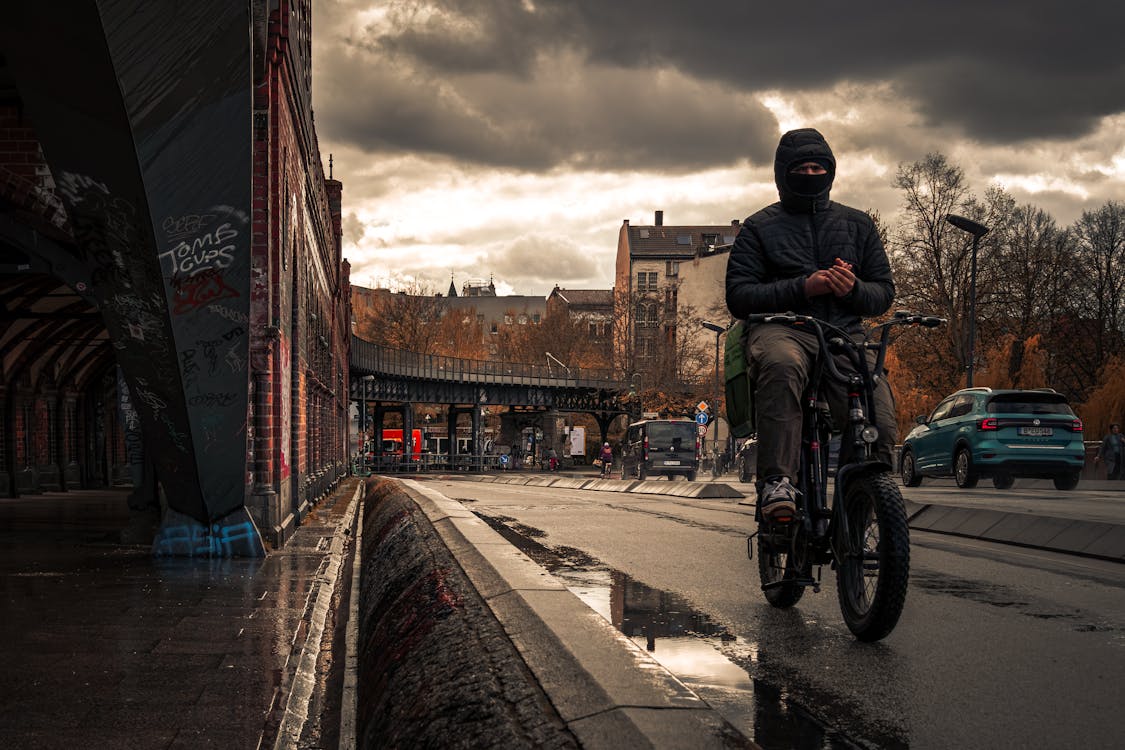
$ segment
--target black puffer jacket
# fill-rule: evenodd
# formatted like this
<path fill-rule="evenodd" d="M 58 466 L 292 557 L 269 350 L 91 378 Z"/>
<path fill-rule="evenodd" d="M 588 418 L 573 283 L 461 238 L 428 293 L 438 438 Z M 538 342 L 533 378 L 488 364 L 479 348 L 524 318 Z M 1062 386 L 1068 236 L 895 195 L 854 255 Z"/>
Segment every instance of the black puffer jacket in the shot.
<path fill-rule="evenodd" d="M 854 333 L 862 330 L 861 318 L 883 314 L 893 302 L 895 290 L 887 256 L 873 221 L 866 213 L 828 200 L 836 164 L 830 148 L 819 132 L 810 128 L 786 132 L 779 144 L 775 160 L 775 179 L 781 200 L 746 218 L 729 255 L 726 277 L 726 303 L 733 317 L 743 318 L 752 313 L 791 312 L 819 317 Z M 830 293 L 809 299 L 804 292 L 805 279 L 817 270 L 831 267 L 837 257 L 850 263 L 858 280 L 850 293 L 840 299 Z M 793 165 L 813 160 L 827 167 L 829 174 L 821 180 L 824 188 L 814 195 L 797 195 L 787 179 Z"/>

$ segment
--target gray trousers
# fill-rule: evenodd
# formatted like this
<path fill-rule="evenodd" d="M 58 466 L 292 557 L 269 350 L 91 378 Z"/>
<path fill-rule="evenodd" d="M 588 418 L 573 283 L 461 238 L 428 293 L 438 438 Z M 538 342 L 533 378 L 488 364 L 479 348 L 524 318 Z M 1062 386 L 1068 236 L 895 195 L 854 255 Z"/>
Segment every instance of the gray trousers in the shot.
<path fill-rule="evenodd" d="M 796 482 L 800 464 L 801 426 L 801 397 L 808 381 L 819 344 L 814 333 L 795 329 L 781 324 L 757 324 L 751 328 L 748 344 L 750 374 L 755 386 L 754 402 L 758 440 L 758 477 L 788 476 Z M 897 428 L 893 395 L 885 377 L 880 379 L 874 394 L 875 409 L 874 422 L 879 431 L 876 450 L 881 459 L 893 465 L 892 452 L 897 440 Z M 836 432 L 842 429 L 847 419 L 847 386 L 826 375 L 823 385 Z M 855 370 L 845 355 L 835 355 L 835 364 L 843 373 Z M 852 446 L 841 444 L 842 457 L 846 459 Z M 869 366 L 874 364 L 875 352 L 868 352 Z"/>

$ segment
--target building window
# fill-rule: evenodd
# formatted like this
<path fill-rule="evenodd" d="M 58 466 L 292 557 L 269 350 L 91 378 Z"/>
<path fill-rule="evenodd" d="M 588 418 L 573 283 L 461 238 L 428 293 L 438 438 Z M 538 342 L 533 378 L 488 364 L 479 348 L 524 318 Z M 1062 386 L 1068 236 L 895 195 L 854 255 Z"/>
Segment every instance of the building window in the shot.
<path fill-rule="evenodd" d="M 511 315 L 509 314 L 505 314 L 504 317 L 504 324 L 507 325 L 512 325 L 513 319 Z"/>
<path fill-rule="evenodd" d="M 541 315 L 538 313 L 534 313 L 532 316 L 532 322 L 535 324 L 540 324 L 541 320 Z"/>
<path fill-rule="evenodd" d="M 528 316 L 525 314 L 520 314 L 518 317 L 518 325 L 526 325 L 528 322 Z"/>
<path fill-rule="evenodd" d="M 674 319 L 676 316 L 678 297 L 678 290 L 674 289 L 666 289 L 664 296 L 664 309 L 666 317 Z"/>
<path fill-rule="evenodd" d="M 637 328 L 655 328 L 658 324 L 657 304 L 654 302 L 643 302 L 638 305 L 637 314 Z"/>
<path fill-rule="evenodd" d="M 678 277 L 679 262 L 677 261 L 666 261 L 666 276 L 671 277 Z"/>
<path fill-rule="evenodd" d="M 702 243 L 707 246 L 711 246 L 712 247 L 718 244 L 719 234 L 702 234 Z"/>
<path fill-rule="evenodd" d="M 492 322 L 490 326 L 490 333 L 493 334 L 497 334 L 498 332 L 498 328 L 497 323 L 493 322 Z"/>
<path fill-rule="evenodd" d="M 657 279 L 658 277 L 658 272 L 638 272 L 637 277 L 637 288 L 638 292 L 656 291 L 658 287 Z"/>

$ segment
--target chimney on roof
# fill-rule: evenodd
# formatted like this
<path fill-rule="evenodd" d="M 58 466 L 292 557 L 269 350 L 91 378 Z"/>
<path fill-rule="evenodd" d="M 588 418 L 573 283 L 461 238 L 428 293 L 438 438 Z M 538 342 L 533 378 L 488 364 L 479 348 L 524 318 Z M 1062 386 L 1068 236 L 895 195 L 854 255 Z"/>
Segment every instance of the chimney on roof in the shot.
<path fill-rule="evenodd" d="M 735 219 L 731 221 L 731 225 L 732 227 L 736 227 L 740 225 L 740 221 L 736 219 Z"/>
<path fill-rule="evenodd" d="M 663 226 L 663 210 L 655 210 L 655 226 Z"/>

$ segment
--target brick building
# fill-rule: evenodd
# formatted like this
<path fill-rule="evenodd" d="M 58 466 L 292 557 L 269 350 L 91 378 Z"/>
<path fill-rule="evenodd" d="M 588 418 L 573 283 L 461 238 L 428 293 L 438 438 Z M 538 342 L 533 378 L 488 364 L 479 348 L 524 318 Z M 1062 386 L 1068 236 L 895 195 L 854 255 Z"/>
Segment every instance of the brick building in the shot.
<path fill-rule="evenodd" d="M 675 349 L 680 311 L 689 306 L 701 315 L 712 314 L 716 302 L 722 303 L 723 295 L 720 276 L 715 261 L 702 263 L 706 275 L 685 288 L 684 281 L 701 268 L 700 260 L 715 255 L 715 247 L 732 244 L 741 224 L 736 219 L 727 225 L 664 225 L 662 211 L 655 211 L 653 225 L 631 225 L 629 220 L 624 221 L 619 232 L 615 269 L 614 312 L 617 327 L 614 333 L 614 345 L 618 359 L 627 371 L 650 372 L 662 354 Z M 688 335 L 702 337 L 701 331 L 690 331 Z M 690 298 L 684 298 L 684 292 L 690 290 Z"/>
<path fill-rule="evenodd" d="M 311 110 L 311 0 L 242 5 L 213 0 L 192 4 L 155 0 L 146 15 L 92 4 L 63 17 L 47 8 L 31 8 L 0 30 L 0 314 L 0 496 L 132 484 L 132 506 L 162 505 L 164 519 L 154 549 L 165 554 L 261 554 L 265 542 L 281 546 L 315 501 L 326 494 L 347 471 L 348 358 L 350 338 L 348 266 L 341 248 L 341 183 L 324 176 Z"/>

